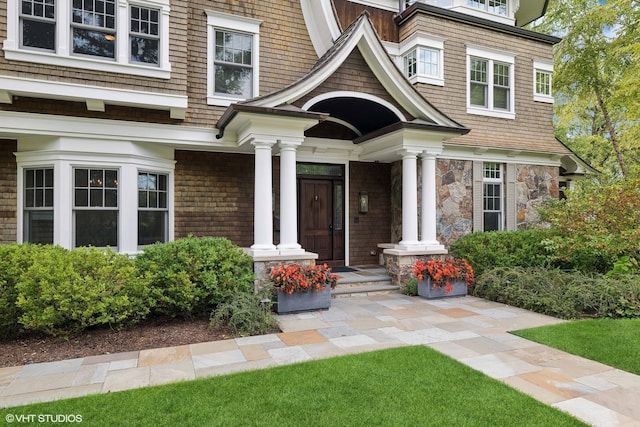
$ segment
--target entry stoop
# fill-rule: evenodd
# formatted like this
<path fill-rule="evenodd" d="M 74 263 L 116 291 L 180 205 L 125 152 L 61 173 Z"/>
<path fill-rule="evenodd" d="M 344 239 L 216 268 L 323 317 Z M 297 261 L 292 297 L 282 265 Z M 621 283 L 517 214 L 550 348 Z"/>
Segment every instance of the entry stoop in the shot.
<path fill-rule="evenodd" d="M 371 266 L 355 266 L 348 269 L 351 270 L 346 272 L 338 271 L 334 273 L 339 276 L 337 285 L 331 292 L 333 298 L 339 298 L 363 296 L 368 296 L 374 294 L 399 293 L 399 286 L 392 285 L 391 278 L 387 275 L 385 266 L 373 265 Z"/>

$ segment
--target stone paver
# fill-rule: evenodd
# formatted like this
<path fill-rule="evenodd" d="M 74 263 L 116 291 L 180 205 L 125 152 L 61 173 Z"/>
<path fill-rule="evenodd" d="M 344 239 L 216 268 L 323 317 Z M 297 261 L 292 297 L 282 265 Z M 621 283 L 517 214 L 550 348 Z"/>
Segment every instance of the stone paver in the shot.
<path fill-rule="evenodd" d="M 282 333 L 165 348 L 96 356 L 56 362 L 6 368 L 0 368 L 0 407 L 9 407 L 44 401 L 129 389 L 306 361 L 310 360 L 407 345 L 426 345 L 529 395 L 538 400 L 570 413 L 594 426 L 611 427 L 640 426 L 640 377 L 514 336 L 507 331 L 557 323 L 561 320 L 469 296 L 430 301 L 398 294 L 386 294 L 334 299 L 330 310 L 278 316 Z"/>

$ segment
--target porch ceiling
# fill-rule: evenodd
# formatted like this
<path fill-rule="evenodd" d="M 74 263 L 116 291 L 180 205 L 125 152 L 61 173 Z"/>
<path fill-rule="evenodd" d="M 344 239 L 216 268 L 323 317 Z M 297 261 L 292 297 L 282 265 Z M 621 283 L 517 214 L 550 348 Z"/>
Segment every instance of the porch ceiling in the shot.
<path fill-rule="evenodd" d="M 354 127 L 360 135 L 365 135 L 392 124 L 400 121 L 400 118 L 393 112 L 384 106 L 375 102 L 365 99 L 346 97 L 337 97 L 321 100 L 308 110 L 316 112 L 326 113 L 331 117 L 347 123 Z"/>

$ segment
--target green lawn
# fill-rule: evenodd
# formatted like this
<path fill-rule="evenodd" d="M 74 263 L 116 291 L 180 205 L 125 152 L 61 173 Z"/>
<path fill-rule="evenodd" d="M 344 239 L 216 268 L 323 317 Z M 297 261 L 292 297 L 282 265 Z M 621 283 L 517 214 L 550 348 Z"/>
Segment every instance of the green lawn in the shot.
<path fill-rule="evenodd" d="M 0 419 L 5 419 L 6 414 L 80 414 L 85 426 L 358 426 L 555 426 L 585 426 L 581 422 L 564 413 L 543 404 L 505 385 L 424 346 L 398 348 L 322 360 L 167 385 L 0 410 Z"/>
<path fill-rule="evenodd" d="M 515 331 L 511 333 L 527 339 L 537 342 L 636 374 L 640 374 L 640 326 L 640 319 L 591 319 L 589 320 L 580 320 L 548 326 Z"/>

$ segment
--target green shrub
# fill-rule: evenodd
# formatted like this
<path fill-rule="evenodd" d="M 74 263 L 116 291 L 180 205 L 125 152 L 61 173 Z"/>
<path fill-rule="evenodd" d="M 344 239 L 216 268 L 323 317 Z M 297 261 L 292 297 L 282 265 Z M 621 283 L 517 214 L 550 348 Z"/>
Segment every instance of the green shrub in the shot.
<path fill-rule="evenodd" d="M 0 337 L 6 337 L 13 336 L 21 331 L 22 327 L 18 321 L 21 311 L 16 304 L 18 297 L 17 285 L 22 275 L 38 258 L 38 253 L 43 250 L 41 246 L 26 244 L 22 245 L 14 244 L 7 245 L 0 245 Z"/>
<path fill-rule="evenodd" d="M 257 294 L 253 292 L 240 292 L 232 296 L 231 300 L 218 305 L 211 315 L 211 325 L 215 327 L 228 327 L 237 335 L 243 336 L 260 335 L 270 333 L 278 330 L 278 326 L 277 322 L 271 313 L 269 296 L 272 294 L 272 290 L 264 290 Z"/>
<path fill-rule="evenodd" d="M 253 273 L 252 260 L 242 249 L 234 245 L 228 239 L 206 237 L 198 238 L 190 237 L 166 243 L 159 243 L 145 247 L 142 253 L 135 259 L 139 274 L 148 277 L 151 283 L 156 301 L 155 313 L 164 315 L 185 317 L 210 313 L 219 303 L 230 301 L 235 293 L 253 292 L 255 277 Z"/>
<path fill-rule="evenodd" d="M 137 276 L 137 272 L 132 262 L 127 256 L 118 254 L 109 249 L 79 248 L 70 251 L 56 246 L 45 246 L 38 250 L 37 256 L 32 265 L 24 270 L 16 287 L 18 292 L 16 305 L 21 312 L 17 321 L 27 330 L 41 332 L 54 335 L 80 331 L 92 326 L 109 324 L 116 327 L 126 323 L 133 323 L 145 317 L 149 311 L 149 289 L 146 282 Z"/>
<path fill-rule="evenodd" d="M 484 272 L 470 291 L 473 295 L 545 314 L 568 319 L 586 317 L 598 317 L 627 318 L 640 317 L 640 275 L 626 275 L 615 279 L 601 274 L 588 274 L 578 271 L 564 271 L 557 269 L 510 267 L 498 267 Z"/>
<path fill-rule="evenodd" d="M 640 259 L 640 229 L 637 225 L 640 221 L 640 179 L 636 177 L 625 179 L 608 178 L 601 175 L 596 178 L 582 180 L 578 182 L 575 190 L 566 192 L 567 199 L 548 203 L 540 212 L 543 220 L 548 222 L 556 230 L 559 237 L 554 243 L 558 258 L 567 264 L 569 268 L 575 268 L 583 271 L 605 273 L 613 268 L 616 261 L 625 256 L 635 260 Z"/>
<path fill-rule="evenodd" d="M 413 296 L 417 296 L 418 294 L 418 282 L 417 278 L 413 277 L 412 277 L 405 281 L 404 286 L 401 287 L 401 292 L 406 295 Z"/>
<path fill-rule="evenodd" d="M 553 264 L 554 257 L 545 242 L 553 236 L 553 231 L 544 229 L 531 229 L 518 231 L 502 231 L 475 233 L 468 234 L 454 242 L 449 249 L 451 255 L 456 258 L 466 258 L 473 268 L 475 275 L 480 276 L 483 271 L 499 266 L 506 267 L 526 267 L 545 266 Z"/>

